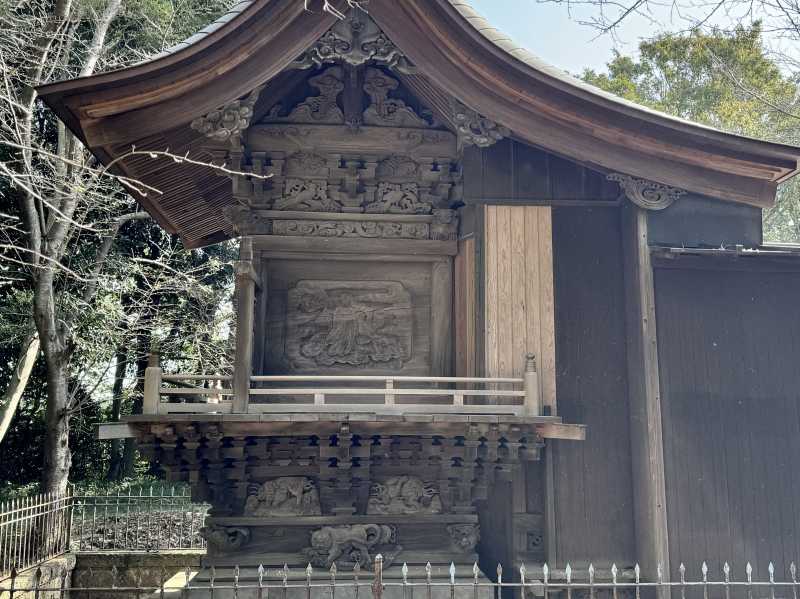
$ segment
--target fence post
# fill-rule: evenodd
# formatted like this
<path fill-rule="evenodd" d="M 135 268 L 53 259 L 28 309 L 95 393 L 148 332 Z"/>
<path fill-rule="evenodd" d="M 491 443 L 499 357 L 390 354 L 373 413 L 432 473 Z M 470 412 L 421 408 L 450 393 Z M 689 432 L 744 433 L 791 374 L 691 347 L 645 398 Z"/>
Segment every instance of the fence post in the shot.
<path fill-rule="evenodd" d="M 160 393 L 162 382 L 162 370 L 158 363 L 158 354 L 151 354 L 151 358 L 150 362 L 154 362 L 146 367 L 145 372 L 143 406 L 143 414 L 151 414 L 155 415 L 159 414 Z"/>
<path fill-rule="evenodd" d="M 538 374 L 536 367 L 536 359 L 534 354 L 528 353 L 526 356 L 526 364 L 524 376 L 525 404 L 525 411 L 530 415 L 536 416 L 541 415 L 541 404 L 539 391 Z"/>
<path fill-rule="evenodd" d="M 373 599 L 382 599 L 383 583 L 383 556 L 379 554 L 375 556 L 374 569 L 374 579 L 372 589 Z"/>

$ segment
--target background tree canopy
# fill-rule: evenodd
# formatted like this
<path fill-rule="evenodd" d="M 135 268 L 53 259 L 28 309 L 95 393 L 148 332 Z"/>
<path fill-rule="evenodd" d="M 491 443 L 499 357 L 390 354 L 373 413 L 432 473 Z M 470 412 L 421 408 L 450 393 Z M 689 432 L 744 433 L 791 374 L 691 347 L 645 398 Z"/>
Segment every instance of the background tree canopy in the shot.
<path fill-rule="evenodd" d="M 636 103 L 683 118 L 742 135 L 788 144 L 800 144 L 800 111 L 798 107 L 798 77 L 788 75 L 765 50 L 761 23 L 746 27 L 737 27 L 730 31 L 693 32 L 686 34 L 665 34 L 641 43 L 637 57 L 615 54 L 607 66 L 607 73 L 585 70 L 581 78 L 593 85 Z M 764 212 L 764 232 L 766 241 L 800 242 L 800 188 L 794 180 L 780 188 L 775 208 Z"/>

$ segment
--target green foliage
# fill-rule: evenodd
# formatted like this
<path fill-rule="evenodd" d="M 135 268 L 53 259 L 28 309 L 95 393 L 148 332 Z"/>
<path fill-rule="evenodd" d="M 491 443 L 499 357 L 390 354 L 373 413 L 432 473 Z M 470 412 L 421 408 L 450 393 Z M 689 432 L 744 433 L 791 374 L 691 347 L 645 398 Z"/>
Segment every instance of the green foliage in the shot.
<path fill-rule="evenodd" d="M 738 27 L 732 32 L 691 33 L 686 35 L 666 34 L 640 44 L 638 59 L 616 53 L 603 74 L 587 69 L 583 74 L 583 79 L 596 86 L 629 100 L 679 117 L 743 135 L 784 143 L 799 143 L 800 136 L 800 110 L 797 105 L 798 87 L 797 80 L 785 74 L 769 56 L 763 45 L 761 24 L 757 23 L 749 27 Z M 776 207 L 765 214 L 765 239 L 775 241 L 800 241 L 800 196 L 797 185 L 789 184 L 780 191 Z"/>
<path fill-rule="evenodd" d="M 84 295 L 103 238 L 113 232 L 118 217 L 141 210 L 119 184 L 106 182 L 92 192 L 90 176 L 69 188 L 82 197 L 73 219 L 81 225 L 73 228 L 65 256 L 55 284 L 59 315 L 69 324 L 74 351 L 68 372 L 71 401 L 70 446 L 73 452 L 71 480 L 80 486 L 105 486 L 112 444 L 94 439 L 94 424 L 111 419 L 114 372 L 118 353 L 126 360 L 121 397 L 122 414 L 132 412 L 141 401 L 141 371 L 150 351 L 159 350 L 168 368 L 200 372 L 223 372 L 230 368 L 229 324 L 234 244 L 228 243 L 190 251 L 150 220 L 133 220 L 121 226 L 99 276 L 96 294 L 87 302 Z M 124 0 L 122 11 L 112 21 L 97 70 L 109 70 L 144 60 L 195 33 L 229 9 L 234 0 Z M 39 358 L 9 432 L 0 446 L 0 496 L 35 490 L 41 471 L 47 385 L 44 366 Z M 24 253 L 0 255 L 15 259 L 0 262 L 0 393 L 11 376 L 22 340 L 32 328 L 33 285 Z M 74 0 L 70 17 L 70 43 L 63 45 L 68 55 L 46 69 L 50 80 L 75 76 L 83 64 L 98 14 L 105 10 L 108 0 Z M 25 247 L 27 242 L 17 189 L 0 176 L 0 240 L 9 246 Z M 50 8 L 47 2 L 10 4 L 0 0 L 0 18 L 14 14 L 8 21 L 21 30 L 36 29 Z M 44 104 L 35 105 L 34 144 L 52 153 L 57 152 L 58 122 Z M 17 72 L 25 56 L 11 42 L 11 26 L 0 37 L 9 70 Z M 34 155 L 36 175 L 44 181 L 58 179 L 57 167 Z M 0 160 L 13 166 L 20 162 L 20 152 L 0 143 Z M 147 465 L 136 461 L 131 475 L 137 481 L 147 470 Z"/>

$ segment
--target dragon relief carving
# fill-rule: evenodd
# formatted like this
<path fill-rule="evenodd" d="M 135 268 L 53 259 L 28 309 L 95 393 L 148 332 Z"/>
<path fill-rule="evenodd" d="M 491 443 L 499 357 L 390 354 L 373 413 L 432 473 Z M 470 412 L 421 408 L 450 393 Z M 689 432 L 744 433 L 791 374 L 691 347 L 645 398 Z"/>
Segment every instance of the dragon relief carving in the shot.
<path fill-rule="evenodd" d="M 363 89 L 370 98 L 370 104 L 363 113 L 363 123 L 368 125 L 423 128 L 430 125 L 419 116 L 408 106 L 402 100 L 388 97 L 390 92 L 395 91 L 399 87 L 399 82 L 378 69 L 370 67 L 366 71 Z"/>
<path fill-rule="evenodd" d="M 396 530 L 394 526 L 382 524 L 352 524 L 354 525 L 325 526 L 312 532 L 310 547 L 303 551 L 313 566 L 329 568 L 335 563 L 340 568 L 352 569 L 356 564 L 364 568 L 371 568 L 373 561 L 372 552 L 380 552 L 384 559 L 385 568 L 403 548 L 396 544 Z"/>
<path fill-rule="evenodd" d="M 300 281 L 289 293 L 287 353 L 297 367 L 378 367 L 386 369 L 400 369 L 411 355 L 411 313 L 410 296 L 401 283 L 376 281 Z"/>
<path fill-rule="evenodd" d="M 252 485 L 245 503 L 244 514 L 248 516 L 262 516 L 269 517 L 289 515 L 321 515 L 321 509 L 318 491 L 312 479 L 305 477 L 281 477 L 263 483 L 259 485 Z"/>
<path fill-rule="evenodd" d="M 442 513 L 442 504 L 437 486 L 433 483 L 427 483 L 416 477 L 407 475 L 402 475 L 389 478 L 381 483 L 374 483 L 370 489 L 367 507 L 367 514 L 393 515 L 398 514 L 437 514 Z"/>

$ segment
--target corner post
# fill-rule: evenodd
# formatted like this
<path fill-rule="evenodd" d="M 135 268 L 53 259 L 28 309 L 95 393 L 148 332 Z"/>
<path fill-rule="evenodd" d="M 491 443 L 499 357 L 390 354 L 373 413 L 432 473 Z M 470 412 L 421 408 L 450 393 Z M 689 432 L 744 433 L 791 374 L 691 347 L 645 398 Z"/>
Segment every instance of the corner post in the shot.
<path fill-rule="evenodd" d="M 242 237 L 240 243 L 239 260 L 235 262 L 236 330 L 235 356 L 233 370 L 233 391 L 234 395 L 232 413 L 247 413 L 248 409 L 250 384 L 252 368 L 255 290 L 257 282 L 257 278 L 253 265 L 253 254 L 252 239 L 248 237 Z"/>
<path fill-rule="evenodd" d="M 624 273 L 625 283 L 629 404 L 633 476 L 635 529 L 638 560 L 648 578 L 655 579 L 657 568 L 662 567 L 665 581 L 670 581 L 670 563 L 667 512 L 659 365 L 656 323 L 654 273 L 649 247 L 647 210 L 626 201 L 622 209 Z M 658 589 L 657 598 L 662 599 L 669 596 L 669 590 L 663 587 Z"/>
<path fill-rule="evenodd" d="M 536 356 L 532 353 L 526 353 L 526 363 L 524 375 L 524 386 L 525 396 L 524 401 L 526 414 L 536 416 L 541 415 L 541 403 L 538 374 L 536 366 Z"/>

